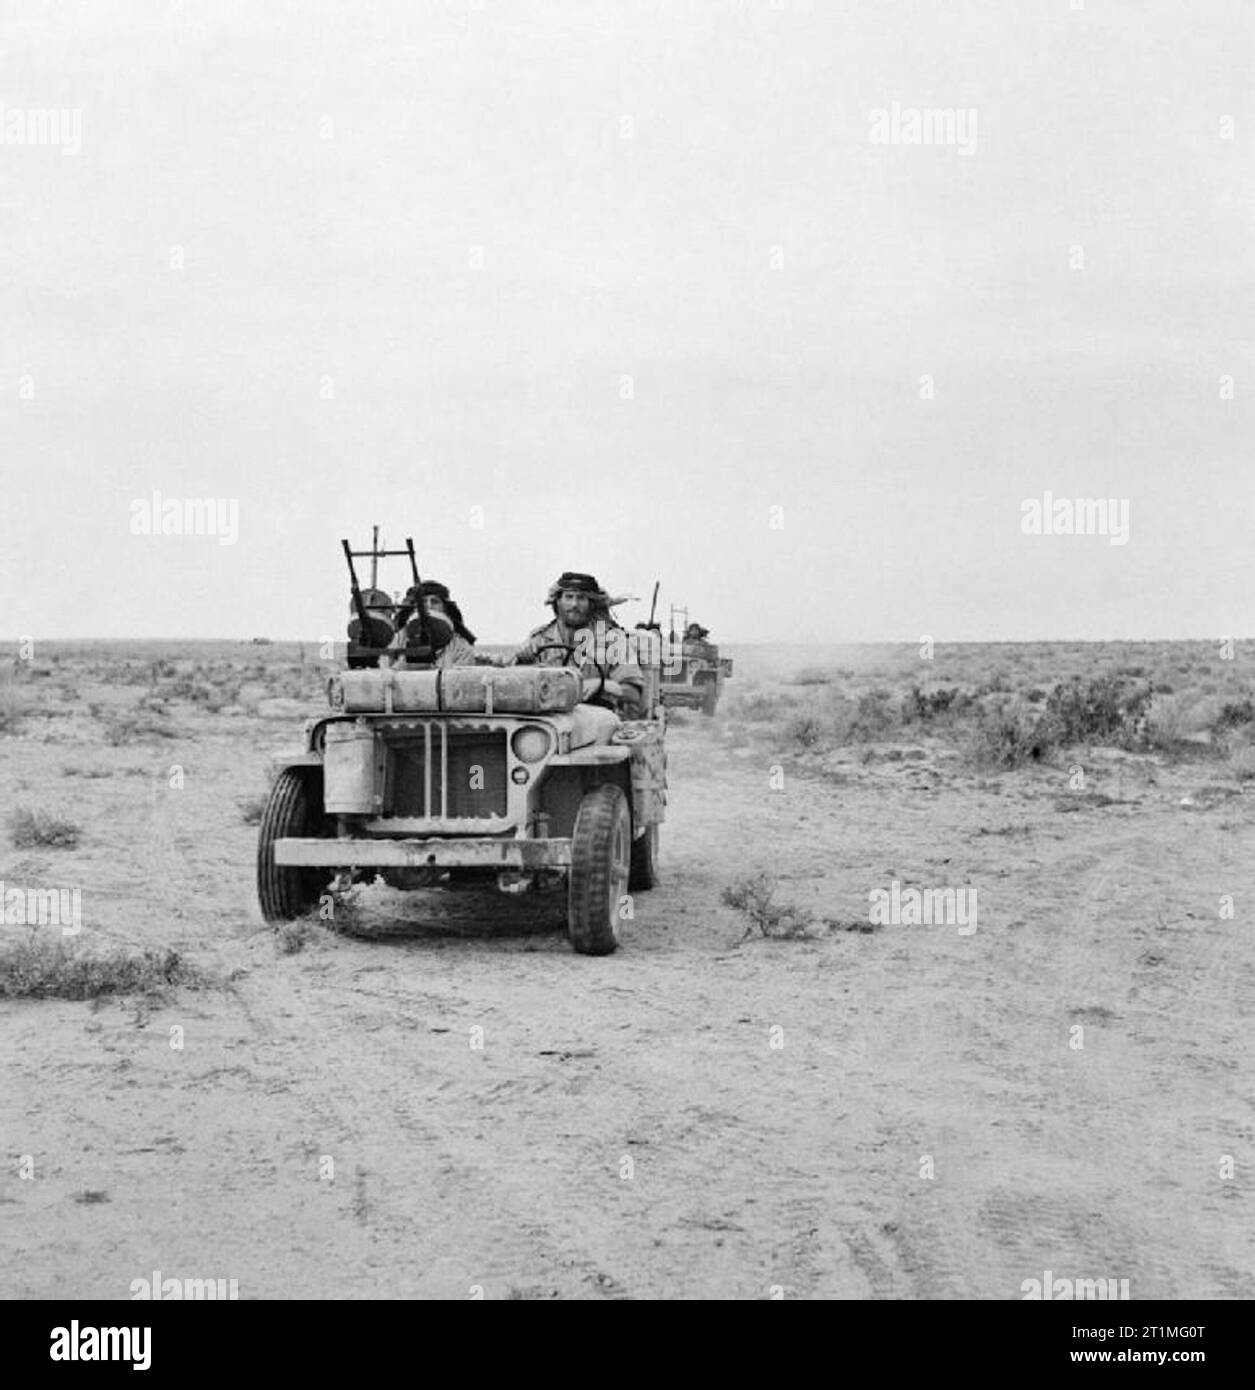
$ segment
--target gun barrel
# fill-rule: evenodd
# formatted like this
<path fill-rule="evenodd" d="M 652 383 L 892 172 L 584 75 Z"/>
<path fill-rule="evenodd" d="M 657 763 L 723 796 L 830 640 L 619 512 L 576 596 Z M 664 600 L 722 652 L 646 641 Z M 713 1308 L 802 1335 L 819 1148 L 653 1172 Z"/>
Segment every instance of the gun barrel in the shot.
<path fill-rule="evenodd" d="M 351 551 L 349 541 L 343 537 L 342 544 L 349 570 L 351 586 L 351 595 L 357 614 L 360 626 L 361 641 L 363 645 L 369 645 L 369 629 L 368 618 L 364 602 L 353 564 L 354 552 Z"/>

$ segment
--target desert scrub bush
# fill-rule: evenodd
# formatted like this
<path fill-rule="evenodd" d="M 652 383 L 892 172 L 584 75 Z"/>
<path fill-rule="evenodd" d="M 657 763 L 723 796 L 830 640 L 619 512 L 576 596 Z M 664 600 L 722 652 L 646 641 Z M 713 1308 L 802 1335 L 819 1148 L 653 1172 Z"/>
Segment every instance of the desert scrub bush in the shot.
<path fill-rule="evenodd" d="M 280 923 L 274 929 L 274 941 L 276 949 L 280 954 L 289 955 L 301 952 L 312 941 L 316 940 L 320 932 L 328 929 L 326 924 L 314 915 L 310 914 L 291 921 Z"/>
<path fill-rule="evenodd" d="M 1255 706 L 1249 696 L 1239 702 L 1228 702 L 1223 705 L 1213 727 L 1218 730 L 1233 728 L 1255 722 Z"/>
<path fill-rule="evenodd" d="M 944 687 L 924 693 L 918 685 L 913 685 L 904 700 L 902 708 L 902 723 L 928 722 L 948 713 L 961 693 L 958 687 Z M 959 709 L 964 706 L 960 702 Z"/>
<path fill-rule="evenodd" d="M 204 712 L 211 714 L 220 713 L 224 708 L 237 705 L 240 687 L 227 684 L 220 688 L 211 688 L 208 695 L 202 700 L 198 701 Z"/>
<path fill-rule="evenodd" d="M 84 1000 L 119 994 L 141 994 L 161 997 L 176 985 L 197 986 L 205 982 L 199 971 L 188 965 L 177 952 L 169 949 L 134 952 L 121 947 L 103 956 L 81 953 L 61 939 L 32 932 L 24 939 L 6 942 L 0 947 L 0 998 L 49 998 Z"/>
<path fill-rule="evenodd" d="M 727 707 L 729 715 L 752 722 L 765 723 L 781 723 L 787 715 L 798 708 L 798 699 L 787 692 L 777 690 L 745 689 L 733 689 Z"/>
<path fill-rule="evenodd" d="M 0 676 L 0 733 L 15 734 L 20 732 L 30 711 L 30 705 L 25 692 L 11 676 Z"/>
<path fill-rule="evenodd" d="M 198 674 L 182 674 L 162 689 L 162 694 L 169 698 L 185 700 L 195 704 L 204 704 L 213 700 L 217 693 L 213 685 L 206 679 L 201 678 Z"/>
<path fill-rule="evenodd" d="M 168 714 L 160 702 L 146 697 L 132 710 L 113 710 L 96 703 L 89 704 L 88 712 L 101 724 L 105 743 L 114 747 L 154 738 L 177 738 L 180 732 L 170 724 Z"/>
<path fill-rule="evenodd" d="M 792 704 L 777 722 L 772 733 L 772 745 L 776 751 L 787 754 L 825 753 L 851 740 L 856 708 L 851 700 L 834 690 L 828 689 L 821 695 L 815 693 L 803 701 Z"/>
<path fill-rule="evenodd" d="M 890 702 L 892 697 L 888 691 L 882 688 L 876 688 L 859 695 L 852 729 L 861 737 L 871 739 L 880 738 L 895 726 L 897 722 Z"/>
<path fill-rule="evenodd" d="M 1143 740 L 1148 747 L 1162 751 L 1170 751 L 1178 747 L 1190 731 L 1190 700 L 1185 694 L 1155 694 L 1149 703 L 1144 723 Z"/>
<path fill-rule="evenodd" d="M 321 692 L 324 688 L 325 678 L 319 666 L 299 666 L 287 671 L 277 672 L 272 685 L 272 692 L 280 698 L 305 699 Z"/>
<path fill-rule="evenodd" d="M 721 902 L 739 912 L 748 920 L 740 942 L 748 939 L 756 929 L 765 937 L 780 939 L 799 939 L 811 936 L 815 925 L 814 915 L 807 909 L 793 905 L 779 904 L 773 899 L 779 882 L 770 874 L 760 873 L 727 886 L 721 891 Z"/>
<path fill-rule="evenodd" d="M 890 692 L 878 688 L 860 695 L 856 701 L 830 688 L 824 695 L 797 706 L 779 725 L 777 744 L 785 751 L 800 753 L 824 753 L 848 744 L 884 739 L 902 723 Z"/>
<path fill-rule="evenodd" d="M 107 675 L 103 678 L 105 683 L 111 686 L 150 684 L 147 664 L 128 661 L 123 661 L 112 666 Z M 80 673 L 88 679 L 99 678 L 91 668 Z"/>
<path fill-rule="evenodd" d="M 1139 725 L 1152 698 L 1149 685 L 1109 674 L 1085 678 L 1075 677 L 1069 682 L 1056 684 L 1046 699 L 1046 712 L 1057 728 L 1057 741 L 1064 743 L 1110 741 L 1126 747 L 1135 745 L 1139 740 Z"/>
<path fill-rule="evenodd" d="M 977 699 L 986 695 L 1011 693 L 1012 688 L 1005 672 L 1002 668 L 995 668 L 987 680 L 977 686 L 974 694 Z"/>
<path fill-rule="evenodd" d="M 803 752 L 821 751 L 827 745 L 828 731 L 824 722 L 815 711 L 797 710 L 787 717 L 781 727 L 780 732 L 782 741 L 794 751 Z"/>
<path fill-rule="evenodd" d="M 69 821 L 41 812 L 34 812 L 27 808 L 14 808 L 10 818 L 10 833 L 12 844 L 17 848 L 47 847 L 52 848 L 76 848 L 81 834 L 81 828 Z"/>
<path fill-rule="evenodd" d="M 1014 769 L 1031 762 L 1046 760 L 1057 748 L 1059 741 L 1059 728 L 1051 718 L 1029 708 L 1026 703 L 1013 702 L 1008 705 L 990 709 L 978 709 L 975 723 L 968 736 L 967 751 L 969 759 L 976 767 Z"/>
<path fill-rule="evenodd" d="M 156 738 L 177 738 L 177 732 L 167 723 L 152 715 L 142 715 L 133 713 L 108 715 L 103 718 L 105 741 L 111 746 L 124 746 L 131 743 Z"/>

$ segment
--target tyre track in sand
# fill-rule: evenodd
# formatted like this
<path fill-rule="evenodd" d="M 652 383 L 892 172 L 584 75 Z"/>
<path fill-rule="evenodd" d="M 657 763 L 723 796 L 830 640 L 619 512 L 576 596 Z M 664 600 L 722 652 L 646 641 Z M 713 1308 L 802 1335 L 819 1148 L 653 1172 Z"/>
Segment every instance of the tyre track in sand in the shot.
<path fill-rule="evenodd" d="M 841 1172 L 843 1115 L 780 1091 L 781 1057 L 769 1047 L 768 1027 L 780 1011 L 760 1009 L 761 963 L 726 954 L 737 934 L 726 910 L 710 912 L 710 880 L 722 867 L 677 834 L 668 885 L 644 898 L 623 952 L 603 962 L 570 956 L 560 936 L 537 942 L 467 940 L 340 942 L 319 965 L 319 977 L 257 975 L 238 987 L 253 1017 L 300 1019 L 298 1036 L 268 1042 L 308 1072 L 312 1107 L 361 1179 L 371 1237 L 394 1250 L 398 1277 L 411 1291 L 459 1296 L 478 1282 L 497 1296 L 511 1287 L 574 1296 L 736 1296 L 908 1293 L 912 1283 L 879 1233 L 892 1208 L 859 1197 L 860 1184 Z M 722 799 L 730 786 L 746 793 L 743 770 L 730 766 L 712 779 Z M 415 1056 L 434 1025 L 450 1031 L 436 1040 L 439 1060 L 419 1065 Z M 485 1030 L 482 1051 L 467 1042 L 473 1027 Z M 386 972 L 377 963 L 383 950 L 397 952 Z M 757 1027 L 746 1029 L 746 1009 L 762 1014 Z M 861 1253 L 880 1248 L 877 1266 Z M 826 1155 L 817 1169 L 808 1154 Z"/>
<path fill-rule="evenodd" d="M 330 991 L 270 975 L 236 984 L 252 1018 L 300 1020 L 299 1032 L 278 1034 L 269 1026 L 257 1043 L 281 1066 L 289 1067 L 317 1122 L 308 1127 L 317 1144 L 354 1175 L 353 1190 L 340 1198 L 341 1223 L 358 1225 L 355 1253 L 361 1269 L 342 1273 L 348 1289 L 357 1277 L 375 1278 L 365 1266 L 368 1251 L 389 1268 L 392 1291 L 403 1296 L 470 1297 L 478 1285 L 487 1297 L 505 1297 L 512 1288 L 540 1296 L 627 1296 L 622 1281 L 606 1271 L 613 1258 L 584 1227 L 579 1203 L 563 1205 L 559 1194 L 537 1178 L 537 1160 L 517 1131 L 517 1109 L 553 1088 L 553 1080 L 534 1068 L 520 1076 L 517 1062 L 501 1077 L 469 1045 L 467 1034 L 437 1037 L 421 1024 L 360 1029 Z M 418 1063 L 415 1052 L 425 1041 L 442 1052 L 434 1063 Z M 587 1145 L 577 1143 L 572 1170 L 588 1159 Z M 389 998 L 405 1003 L 405 986 L 393 984 Z M 480 1010 L 481 1026 L 493 1031 L 491 1016 Z M 381 996 L 371 992 L 367 1002 L 378 1007 Z"/>
<path fill-rule="evenodd" d="M 254 833 L 240 826 L 233 769 L 128 816 L 116 855 L 158 876 L 115 921 L 146 945 L 195 943 L 232 986 L 180 999 L 165 1019 L 187 1026 L 187 1050 L 171 1052 L 160 1029 L 103 1014 L 103 1032 L 77 1035 L 79 1012 L 66 1005 L 56 1067 L 15 1065 L 15 1105 L 26 1146 L 57 1158 L 47 1186 L 25 1190 L 40 1267 L 26 1276 L 32 1290 L 60 1286 L 66 1272 L 107 1296 L 147 1266 L 199 1262 L 236 1276 L 249 1297 L 737 1297 L 1020 1297 L 1021 1282 L 1048 1268 L 1082 1277 L 1130 1277 L 1135 1296 L 1251 1296 L 1255 1257 L 1249 1227 L 1235 1220 L 1250 1183 L 1217 1181 L 1217 1159 L 1250 1146 L 1253 1114 L 1240 1082 L 1254 1061 L 1244 1019 L 1255 965 L 1247 933 L 1217 914 L 1218 893 L 1255 896 L 1249 846 L 1255 799 L 1235 797 L 1222 814 L 1199 810 L 1185 839 L 1171 768 L 1135 815 L 1121 805 L 1058 809 L 1050 771 L 1006 777 L 999 792 L 951 767 L 926 801 L 873 760 L 820 780 L 789 771 L 782 791 L 768 795 L 770 759 L 755 748 L 725 748 L 719 723 L 674 726 L 673 788 L 658 891 L 640 897 L 621 952 L 604 960 L 572 956 L 562 935 L 464 900 L 445 922 L 423 927 L 424 900 L 378 897 L 362 938 L 316 934 L 301 954 L 284 957 L 234 913 L 251 886 Z M 876 884 L 970 882 L 981 885 L 980 929 L 972 936 L 904 925 L 783 942 L 748 936 L 719 891 L 760 868 L 780 875 L 780 895 L 849 925 Z M 87 1215 L 69 1199 L 81 1172 L 114 1195 Z M 88 1108 L 94 1129 L 56 1121 Z M 1084 1025 L 1084 1049 L 1068 1047 L 1074 1024 Z M 84 1095 L 112 1094 L 96 1111 Z"/>

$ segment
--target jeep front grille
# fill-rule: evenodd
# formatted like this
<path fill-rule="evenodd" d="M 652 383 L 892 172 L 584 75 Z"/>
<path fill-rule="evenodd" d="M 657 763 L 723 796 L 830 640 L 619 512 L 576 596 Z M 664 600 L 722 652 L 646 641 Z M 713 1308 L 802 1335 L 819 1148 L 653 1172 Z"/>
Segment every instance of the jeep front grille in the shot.
<path fill-rule="evenodd" d="M 507 768 L 506 731 L 451 728 L 446 721 L 425 721 L 390 738 L 383 813 L 386 817 L 413 817 L 446 819 L 503 817 L 507 812 Z"/>

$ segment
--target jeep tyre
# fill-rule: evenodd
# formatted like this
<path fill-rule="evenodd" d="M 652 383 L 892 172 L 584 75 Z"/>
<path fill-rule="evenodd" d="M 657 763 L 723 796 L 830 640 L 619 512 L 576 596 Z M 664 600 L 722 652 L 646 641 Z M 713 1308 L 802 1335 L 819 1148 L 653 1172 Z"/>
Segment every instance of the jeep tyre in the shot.
<path fill-rule="evenodd" d="M 579 805 L 573 833 L 568 906 L 568 932 L 575 952 L 601 956 L 614 952 L 619 943 L 619 902 L 627 890 L 631 855 L 631 816 L 627 799 L 620 787 L 605 783 L 586 792 Z"/>
<path fill-rule="evenodd" d="M 300 917 L 318 903 L 323 890 L 332 877 L 331 869 L 279 866 L 274 863 L 273 843 L 278 839 L 292 837 L 330 837 L 334 835 L 334 821 L 326 816 L 323 807 L 323 781 L 321 768 L 296 767 L 283 769 L 273 785 L 261 822 L 258 845 L 257 880 L 259 901 L 265 921 L 273 925 Z"/>
<path fill-rule="evenodd" d="M 630 871 L 628 887 L 631 892 L 646 891 L 656 887 L 658 882 L 657 863 L 659 844 L 659 828 L 656 823 L 647 827 L 644 834 L 632 842 L 630 864 Z"/>

